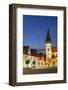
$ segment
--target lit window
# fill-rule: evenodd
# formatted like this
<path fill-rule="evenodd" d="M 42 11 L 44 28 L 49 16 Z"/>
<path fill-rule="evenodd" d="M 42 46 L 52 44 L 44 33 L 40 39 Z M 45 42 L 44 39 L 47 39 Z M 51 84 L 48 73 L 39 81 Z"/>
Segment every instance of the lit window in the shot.
<path fill-rule="evenodd" d="M 40 62 L 37 64 L 40 65 Z"/>
<path fill-rule="evenodd" d="M 43 65 L 43 63 L 40 64 Z"/>

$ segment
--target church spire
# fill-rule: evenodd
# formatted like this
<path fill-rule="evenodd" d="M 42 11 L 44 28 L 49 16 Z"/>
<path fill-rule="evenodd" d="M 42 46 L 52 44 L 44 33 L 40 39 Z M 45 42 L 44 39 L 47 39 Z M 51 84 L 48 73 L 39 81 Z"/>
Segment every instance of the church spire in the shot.
<path fill-rule="evenodd" d="M 49 27 L 48 30 L 46 38 L 46 42 L 49 42 L 47 43 L 51 42 L 50 34 L 49 31 Z"/>

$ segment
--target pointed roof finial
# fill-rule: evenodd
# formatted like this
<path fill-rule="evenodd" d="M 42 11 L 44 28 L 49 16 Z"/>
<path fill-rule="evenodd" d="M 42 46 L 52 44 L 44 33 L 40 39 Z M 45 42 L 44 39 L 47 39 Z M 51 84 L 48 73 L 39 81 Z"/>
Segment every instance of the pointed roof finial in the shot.
<path fill-rule="evenodd" d="M 46 42 L 51 42 L 50 34 L 49 31 L 49 27 L 48 30 L 46 38 Z"/>

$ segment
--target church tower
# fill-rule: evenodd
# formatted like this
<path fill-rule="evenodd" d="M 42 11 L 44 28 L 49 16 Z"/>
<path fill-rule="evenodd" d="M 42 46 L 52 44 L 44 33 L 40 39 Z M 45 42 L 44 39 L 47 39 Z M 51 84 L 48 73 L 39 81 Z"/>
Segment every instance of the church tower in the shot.
<path fill-rule="evenodd" d="M 48 30 L 45 42 L 45 46 L 46 54 L 46 58 L 47 62 L 51 61 L 52 52 L 51 47 L 51 39 L 49 31 L 49 27 Z"/>

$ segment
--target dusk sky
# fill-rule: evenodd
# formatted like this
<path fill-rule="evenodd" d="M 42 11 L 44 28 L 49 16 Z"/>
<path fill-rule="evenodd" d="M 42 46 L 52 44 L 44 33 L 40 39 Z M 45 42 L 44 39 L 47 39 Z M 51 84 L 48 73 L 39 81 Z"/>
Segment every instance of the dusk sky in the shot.
<path fill-rule="evenodd" d="M 24 15 L 23 18 L 23 40 L 24 38 L 23 42 L 24 40 L 24 45 L 29 46 L 31 47 L 29 48 L 33 48 L 44 49 L 45 45 L 46 36 L 48 31 L 48 27 L 49 29 L 51 39 L 52 47 L 58 46 L 57 45 L 57 17 L 55 16 L 38 16 Z"/>

